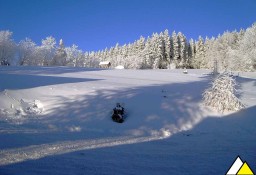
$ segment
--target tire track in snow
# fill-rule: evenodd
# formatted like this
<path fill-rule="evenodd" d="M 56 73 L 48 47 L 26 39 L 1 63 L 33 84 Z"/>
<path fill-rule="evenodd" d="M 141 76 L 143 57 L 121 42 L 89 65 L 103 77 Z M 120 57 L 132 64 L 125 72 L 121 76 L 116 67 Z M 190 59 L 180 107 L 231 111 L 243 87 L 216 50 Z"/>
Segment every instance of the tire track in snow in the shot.
<path fill-rule="evenodd" d="M 163 139 L 169 137 L 169 135 L 164 135 L 162 136 L 156 136 L 134 137 L 125 137 L 109 138 L 94 140 L 83 140 L 71 141 L 59 142 L 51 144 L 34 145 L 26 147 L 13 149 L 1 150 L 0 153 L 0 166 L 2 166 L 21 162 L 29 160 L 34 160 L 46 157 L 47 156 L 51 156 L 63 154 L 77 151 L 94 149 L 110 147 L 122 145 L 139 143 L 146 142 Z"/>
<path fill-rule="evenodd" d="M 110 147 L 118 146 L 123 145 L 140 143 L 154 141 L 169 138 L 170 136 L 179 132 L 190 130 L 192 128 L 205 118 L 207 116 L 200 114 L 202 113 L 197 113 L 194 117 L 188 120 L 181 120 L 179 125 L 170 124 L 172 125 L 167 125 L 159 130 L 151 130 L 150 135 L 137 137 L 135 136 L 127 136 L 111 138 L 107 138 L 88 140 L 65 141 L 61 142 L 47 144 L 35 145 L 20 148 L 8 149 L 0 151 L 0 166 L 2 166 L 21 162 L 29 160 L 34 160 L 42 158 L 49 156 L 59 155 L 73 152 L 77 151 L 94 149 Z"/>

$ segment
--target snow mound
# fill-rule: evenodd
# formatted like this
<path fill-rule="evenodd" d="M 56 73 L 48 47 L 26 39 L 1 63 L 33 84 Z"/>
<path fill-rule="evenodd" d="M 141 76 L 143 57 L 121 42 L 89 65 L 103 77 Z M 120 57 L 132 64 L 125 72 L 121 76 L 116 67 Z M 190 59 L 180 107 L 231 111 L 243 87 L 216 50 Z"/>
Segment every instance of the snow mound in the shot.
<path fill-rule="evenodd" d="M 0 118 L 7 121 L 18 124 L 20 124 L 24 123 L 27 118 L 33 117 L 43 113 L 44 107 L 42 103 L 38 100 L 27 100 L 21 99 L 19 105 L 15 106 L 12 104 L 11 103 L 11 107 L 7 109 L 0 109 Z"/>
<path fill-rule="evenodd" d="M 27 114 L 31 115 L 35 115 L 39 114 L 43 112 L 43 105 L 39 100 L 35 100 L 31 102 L 32 101 L 22 99 L 20 100 L 23 111 Z"/>
<path fill-rule="evenodd" d="M 118 66 L 116 66 L 115 69 L 124 69 L 124 66 L 120 65 Z"/>

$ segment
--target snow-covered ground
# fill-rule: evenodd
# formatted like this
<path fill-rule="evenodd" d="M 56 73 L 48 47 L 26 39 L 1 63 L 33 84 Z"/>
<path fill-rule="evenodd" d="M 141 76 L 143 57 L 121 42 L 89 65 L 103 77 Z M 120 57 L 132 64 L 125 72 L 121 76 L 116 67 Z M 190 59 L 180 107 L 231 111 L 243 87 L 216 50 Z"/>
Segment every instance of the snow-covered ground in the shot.
<path fill-rule="evenodd" d="M 0 67 L 0 175 L 66 174 L 185 174 L 225 174 L 237 156 L 248 163 L 254 172 L 256 171 L 256 73 L 240 73 L 236 79 L 239 84 L 239 97 L 247 108 L 235 113 L 219 114 L 202 105 L 202 92 L 208 87 L 212 77 L 209 70 L 188 70 L 188 74 L 183 74 L 181 70 L 116 70 L 92 69 L 61 67 Z M 124 103 L 129 116 L 123 124 L 114 123 L 111 119 L 111 111 L 117 102 Z"/>

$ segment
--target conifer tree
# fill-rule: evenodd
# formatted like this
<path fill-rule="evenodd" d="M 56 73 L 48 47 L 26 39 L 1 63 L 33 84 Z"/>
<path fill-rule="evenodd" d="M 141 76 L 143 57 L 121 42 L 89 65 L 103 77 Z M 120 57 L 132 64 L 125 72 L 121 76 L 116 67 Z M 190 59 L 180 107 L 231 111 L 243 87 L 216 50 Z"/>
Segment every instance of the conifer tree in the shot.
<path fill-rule="evenodd" d="M 202 68 L 202 65 L 205 58 L 205 52 L 204 41 L 202 37 L 200 35 L 199 38 L 197 42 L 196 43 L 196 52 L 195 57 L 192 64 L 193 64 L 193 67 L 198 69 Z"/>
<path fill-rule="evenodd" d="M 236 92 L 235 85 L 236 87 L 236 83 L 235 79 L 230 76 L 226 73 L 222 73 L 212 82 L 211 87 L 206 90 L 203 94 L 203 98 L 205 105 L 212 107 L 218 111 L 220 112 L 231 111 L 237 111 L 243 108 L 244 108 L 244 106 L 240 100 L 235 96 Z"/>
<path fill-rule="evenodd" d="M 56 53 L 53 59 L 52 64 L 53 65 L 61 66 L 65 66 L 67 63 L 67 55 L 65 49 L 64 43 L 62 39 L 59 42 L 59 46 L 56 51 Z"/>
<path fill-rule="evenodd" d="M 186 66 L 185 67 L 187 60 L 187 46 L 186 37 L 180 32 L 179 31 L 178 35 L 180 47 L 179 60 L 178 67 L 181 68 L 185 68 Z"/>
<path fill-rule="evenodd" d="M 171 67 L 175 68 L 177 67 L 179 58 L 180 48 L 179 39 L 175 31 L 172 33 L 172 49 L 173 47 L 172 57 L 173 59 L 171 64 L 174 65 Z"/>
<path fill-rule="evenodd" d="M 164 32 L 164 38 L 165 52 L 165 59 L 168 65 L 171 63 L 171 42 L 168 30 L 166 29 Z"/>

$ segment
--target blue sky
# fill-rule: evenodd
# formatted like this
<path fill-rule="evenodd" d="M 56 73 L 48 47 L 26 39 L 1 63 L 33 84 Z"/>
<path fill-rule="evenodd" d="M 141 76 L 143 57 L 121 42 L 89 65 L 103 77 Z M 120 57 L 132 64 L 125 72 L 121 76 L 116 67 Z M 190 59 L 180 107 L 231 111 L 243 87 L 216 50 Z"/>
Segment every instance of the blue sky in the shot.
<path fill-rule="evenodd" d="M 49 36 L 53 36 L 58 40 L 62 38 L 66 46 L 74 44 L 78 45 L 80 49 L 85 51 L 100 50 L 106 47 L 114 46 L 117 42 L 122 45 L 126 43 L 132 42 L 142 36 L 146 37 L 150 35 L 154 32 L 160 32 L 168 29 L 170 33 L 175 30 L 184 33 L 188 39 L 192 38 L 197 39 L 199 35 L 204 36 L 216 36 L 228 30 L 230 31 L 251 26 L 256 20 L 256 0 L 0 0 L 0 30 L 9 30 L 13 32 L 13 37 L 17 43 L 26 37 L 30 38 L 38 44 L 40 44 L 41 40 Z"/>

